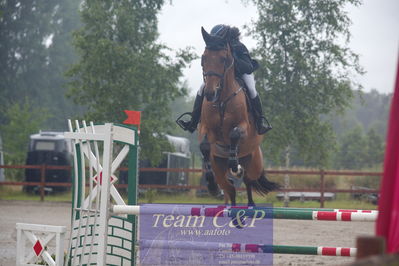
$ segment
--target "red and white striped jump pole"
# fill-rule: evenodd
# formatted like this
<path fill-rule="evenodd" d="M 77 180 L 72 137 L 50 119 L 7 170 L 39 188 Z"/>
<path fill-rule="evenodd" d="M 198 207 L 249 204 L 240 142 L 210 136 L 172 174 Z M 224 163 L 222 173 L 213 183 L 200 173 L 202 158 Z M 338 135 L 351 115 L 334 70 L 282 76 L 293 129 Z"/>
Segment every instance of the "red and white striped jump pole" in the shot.
<path fill-rule="evenodd" d="M 161 214 L 170 214 L 177 213 L 182 215 L 203 216 L 212 217 L 216 216 L 225 217 L 229 217 L 246 216 L 254 218 L 284 219 L 305 220 L 337 221 L 355 221 L 372 222 L 376 221 L 378 215 L 377 211 L 370 212 L 360 211 L 356 212 L 332 211 L 292 210 L 268 208 L 231 208 L 222 206 L 209 208 L 207 207 L 175 206 L 171 207 L 165 206 L 147 206 L 143 207 L 136 205 L 115 205 L 111 208 L 111 212 L 118 214 L 125 214 L 142 215 L 158 213 Z"/>

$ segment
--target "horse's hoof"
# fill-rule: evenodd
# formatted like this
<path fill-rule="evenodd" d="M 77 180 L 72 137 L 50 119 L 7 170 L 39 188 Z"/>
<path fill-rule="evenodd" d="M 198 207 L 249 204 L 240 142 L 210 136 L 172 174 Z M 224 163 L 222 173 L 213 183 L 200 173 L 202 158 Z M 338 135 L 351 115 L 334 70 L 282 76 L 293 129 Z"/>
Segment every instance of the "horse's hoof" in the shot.
<path fill-rule="evenodd" d="M 218 186 L 215 184 L 208 184 L 208 186 L 207 186 L 209 194 L 214 197 L 218 197 L 218 196 L 220 193 Z"/>
<path fill-rule="evenodd" d="M 256 204 L 253 202 L 249 202 L 248 205 L 248 207 L 256 207 Z"/>

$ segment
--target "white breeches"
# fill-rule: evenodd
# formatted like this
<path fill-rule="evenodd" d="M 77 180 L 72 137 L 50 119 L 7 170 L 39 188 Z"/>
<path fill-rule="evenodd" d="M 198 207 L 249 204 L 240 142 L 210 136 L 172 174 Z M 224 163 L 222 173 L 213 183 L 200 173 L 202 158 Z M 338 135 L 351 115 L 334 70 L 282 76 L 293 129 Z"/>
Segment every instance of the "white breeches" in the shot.
<path fill-rule="evenodd" d="M 243 79 L 247 87 L 249 96 L 252 100 L 253 99 L 257 96 L 257 91 L 256 91 L 254 75 L 253 73 L 249 74 L 244 74 L 242 75 L 242 79 Z"/>

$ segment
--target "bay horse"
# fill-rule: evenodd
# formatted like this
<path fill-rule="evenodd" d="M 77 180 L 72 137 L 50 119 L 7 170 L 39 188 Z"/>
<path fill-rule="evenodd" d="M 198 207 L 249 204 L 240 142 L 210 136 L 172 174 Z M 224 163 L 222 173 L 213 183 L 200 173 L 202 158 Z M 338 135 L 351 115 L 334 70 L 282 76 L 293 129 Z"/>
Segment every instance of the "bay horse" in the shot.
<path fill-rule="evenodd" d="M 252 189 L 262 195 L 266 195 L 269 191 L 277 190 L 280 186 L 276 183 L 269 181 L 265 176 L 262 151 L 260 146 L 263 136 L 257 134 L 254 119 L 250 114 L 245 92 L 243 88 L 235 78 L 234 59 L 229 42 L 229 32 L 224 33 L 223 37 L 211 35 L 202 27 L 202 34 L 206 47 L 201 59 L 201 63 L 203 71 L 205 100 L 203 101 L 198 136 L 200 144 L 200 149 L 203 156 L 205 172 L 210 194 L 218 194 L 218 186 L 224 191 L 225 201 L 230 200 L 232 206 L 236 206 L 236 190 L 228 176 L 230 170 L 233 175 L 242 177 L 246 187 L 248 202 L 248 206 L 255 206 L 252 195 Z"/>

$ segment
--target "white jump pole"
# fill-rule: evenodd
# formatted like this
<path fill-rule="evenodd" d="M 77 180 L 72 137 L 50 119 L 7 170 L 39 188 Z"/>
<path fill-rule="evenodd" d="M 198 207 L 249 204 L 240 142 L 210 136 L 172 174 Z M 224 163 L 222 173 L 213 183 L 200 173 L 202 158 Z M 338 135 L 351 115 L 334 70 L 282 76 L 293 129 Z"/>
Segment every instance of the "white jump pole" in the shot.
<path fill-rule="evenodd" d="M 136 205 L 113 205 L 110 209 L 111 212 L 117 214 L 141 215 L 164 214 L 166 215 L 173 214 L 191 215 L 196 216 L 201 215 L 211 217 L 215 216 L 226 217 L 244 216 L 253 217 L 260 217 L 262 211 L 270 215 L 263 215 L 265 219 L 281 219 L 304 220 L 335 221 L 352 221 L 375 222 L 379 212 L 351 212 L 329 211 L 293 210 L 287 209 L 287 210 L 276 208 L 265 208 L 241 209 L 226 207 L 210 207 L 199 208 L 187 206 L 175 206 L 171 207 L 165 206 L 147 206 L 143 207 Z"/>

